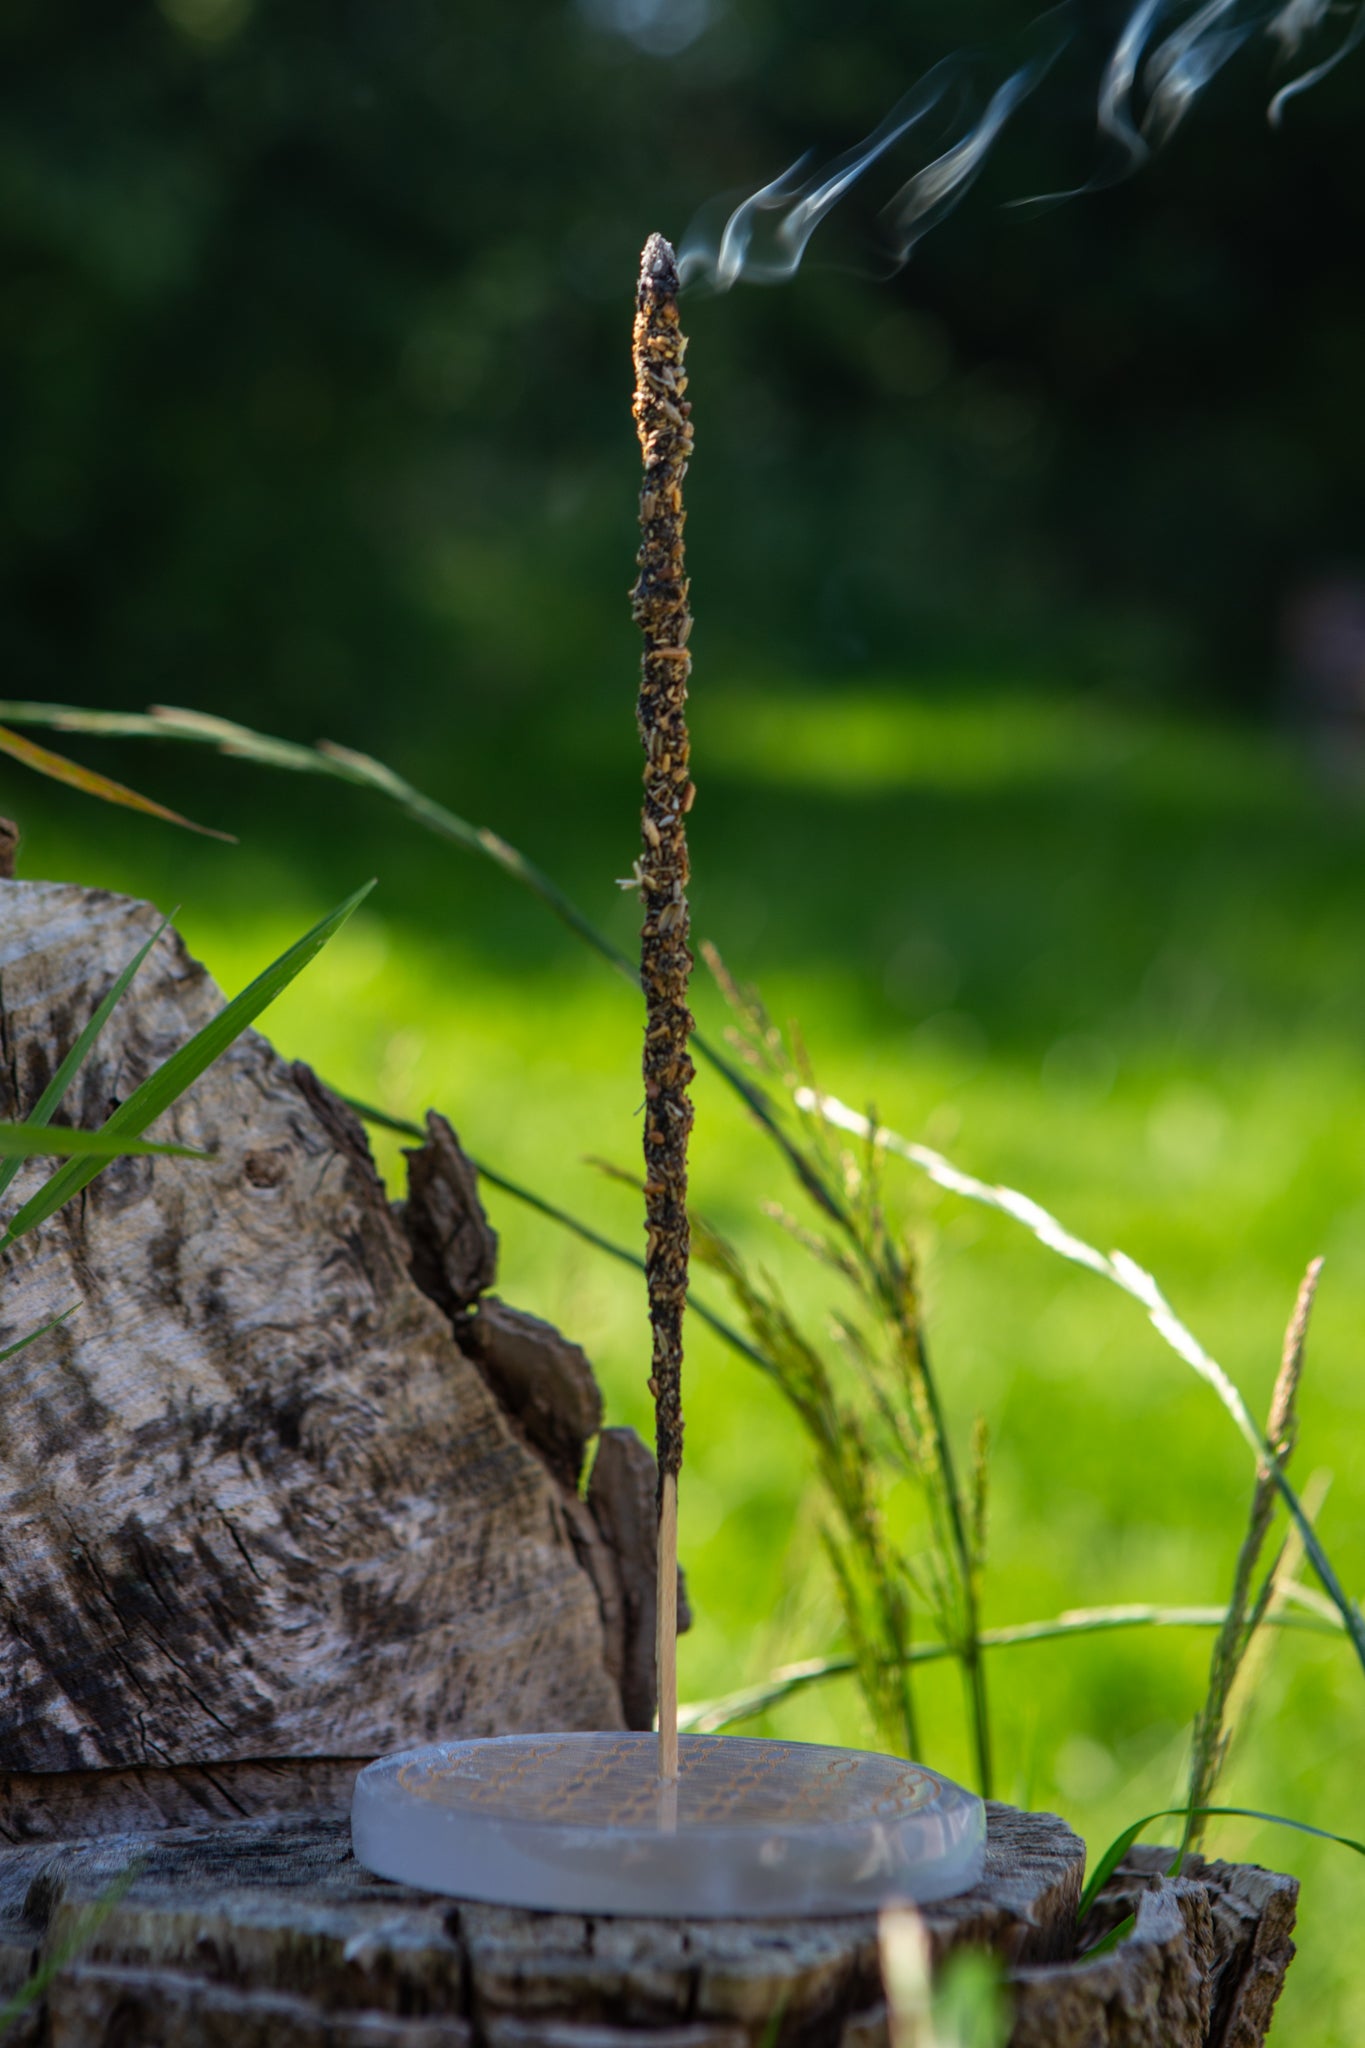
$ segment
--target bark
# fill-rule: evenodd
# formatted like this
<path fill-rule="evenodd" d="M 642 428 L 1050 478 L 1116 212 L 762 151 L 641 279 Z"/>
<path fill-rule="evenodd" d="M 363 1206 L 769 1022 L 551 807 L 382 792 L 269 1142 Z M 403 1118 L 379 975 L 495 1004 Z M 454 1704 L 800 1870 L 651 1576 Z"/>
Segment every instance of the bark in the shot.
<path fill-rule="evenodd" d="M 502 1406 L 517 1417 L 523 1430 L 538 1453 L 567 1488 L 576 1492 L 589 1442 L 602 1426 L 603 1402 L 585 1353 L 545 1322 L 488 1295 L 468 1325 L 469 1348 Z"/>
<path fill-rule="evenodd" d="M 489 1323 L 516 1332 L 515 1366 L 479 1367 L 414 1279 L 439 1258 L 454 1309 L 492 1277 L 492 1246 L 468 1164 L 440 1118 L 412 1162 L 415 1245 L 392 1214 L 359 1123 L 315 1078 L 249 1030 L 153 1132 L 211 1151 L 212 1158 L 117 1161 L 79 1198 L 0 1260 L 0 1346 L 64 1309 L 78 1312 L 8 1362 L 0 1435 L 0 1765 L 14 1772 L 197 1766 L 287 1757 L 354 1758 L 450 1734 L 622 1726 L 621 1686 L 608 1668 L 603 1612 L 628 1606 L 620 1575 L 637 1561 L 605 1542 L 590 1576 L 575 1536 L 574 1460 L 601 1410 L 586 1359 L 545 1326 L 493 1308 Z M 158 922 L 150 906 L 76 886 L 8 881 L 0 889 L 0 1117 L 27 1112 L 110 983 Z M 170 930 L 157 943 L 72 1086 L 62 1119 L 92 1126 L 221 1005 L 213 983 Z M 51 1169 L 33 1165 L 9 1192 L 13 1205 Z"/>
<path fill-rule="evenodd" d="M 1162 1884 L 1139 1898 L 1133 1932 L 1112 1953 L 1087 1963 L 1019 1971 L 1014 1979 L 1015 2019 L 1010 2048 L 1207 2048 L 1213 1954 L 1210 1905 L 1204 1888 L 1181 1881 Z"/>
<path fill-rule="evenodd" d="M 427 1137 L 422 1146 L 404 1151 L 408 1169 L 408 1197 L 401 1217 L 411 1249 L 411 1272 L 419 1288 L 452 1318 L 471 1309 L 495 1278 L 498 1245 L 479 1198 L 476 1172 L 464 1154 L 448 1121 L 434 1112 L 427 1113 Z"/>
<path fill-rule="evenodd" d="M 995 1929 L 964 1937 L 1014 1962 L 1005 1979 L 1014 2017 L 1008 2048 L 1257 2048 L 1266 2039 L 1294 1946 L 1290 1938 L 1298 1892 L 1296 1880 L 1254 1867 L 1215 1863 L 1188 1855 L 1179 1878 L 1165 1876 L 1174 1861 L 1174 1849 L 1137 1848 L 1111 1878 L 1079 1936 L 1074 1915 L 1082 1869 L 1073 1870 L 1077 1887 L 1064 1912 L 1052 1916 L 1053 1944 L 1045 1958 L 1036 1939 L 1014 1957 Z M 890 2048 L 885 2007 L 854 2016 L 845 2026 L 840 2048 Z M 1111 1953 L 1086 1960 L 1083 1952 L 1132 1914 L 1136 1925 Z M 993 1895 L 998 1887 L 994 1845 L 999 1809 L 991 1807 L 992 1855 L 986 1878 Z M 929 1922 L 936 1961 L 946 1952 L 937 1925 L 943 1909 L 934 1907 Z M 1048 1816 L 1015 1816 L 1038 1823 L 1045 1839 Z"/>
<path fill-rule="evenodd" d="M 1299 1888 L 1295 1879 L 1254 1866 L 1238 1866 L 1192 1854 L 1183 1859 L 1182 1880 L 1205 1888 L 1211 1904 L 1213 1949 L 1208 2040 L 1212 2048 L 1253 2048 L 1265 2038 L 1295 1945 L 1292 1938 Z M 1106 1887 L 1095 1918 L 1099 1929 L 1134 1909 L 1144 1893 L 1162 1884 L 1176 1854 L 1172 1848 L 1134 1847 Z"/>
<path fill-rule="evenodd" d="M 313 1757 L 301 1759 L 65 1772 L 0 1772 L 0 1844 L 12 1846 L 233 1822 L 288 1813 L 300 1817 L 312 1814 L 335 1816 L 347 1812 L 356 1774 L 372 1757 Z"/>

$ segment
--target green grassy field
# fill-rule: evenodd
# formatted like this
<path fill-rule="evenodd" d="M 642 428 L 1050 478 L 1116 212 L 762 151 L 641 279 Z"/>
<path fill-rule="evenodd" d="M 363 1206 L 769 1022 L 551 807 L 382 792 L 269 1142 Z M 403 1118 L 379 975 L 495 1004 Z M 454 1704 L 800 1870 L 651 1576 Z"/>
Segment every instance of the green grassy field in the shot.
<path fill-rule="evenodd" d="M 984 1177 L 1024 1188 L 1095 1244 L 1121 1246 L 1156 1273 L 1176 1307 L 1263 1413 L 1293 1292 L 1311 1254 L 1328 1257 L 1309 1352 L 1296 1476 L 1331 1475 L 1319 1529 L 1349 1588 L 1365 1584 L 1365 1056 L 1365 809 L 1346 789 L 1323 786 L 1287 740 L 960 679 L 912 688 L 896 677 L 797 693 L 772 681 L 728 677 L 696 700 L 695 922 L 780 1018 L 797 1017 L 824 1085 Z M 368 909 L 265 1021 L 276 1042 L 338 1084 L 407 1117 L 440 1106 L 475 1155 L 629 1243 L 641 1243 L 632 1196 L 582 1163 L 590 1152 L 635 1165 L 638 998 L 499 876 L 353 794 L 220 764 L 191 793 L 245 836 L 241 851 L 202 846 L 50 795 L 16 773 L 4 799 L 31 827 L 23 873 L 71 876 L 182 903 L 181 929 L 229 992 L 356 880 L 382 878 Z M 1037 1247 L 1020 1228 L 891 1168 L 889 1185 L 922 1258 L 930 1337 L 959 1444 L 979 1410 L 992 1434 L 990 1626 L 1118 1601 L 1215 1602 L 1226 1596 L 1253 1478 L 1251 1457 L 1210 1392 L 1161 1344 L 1133 1303 Z M 839 1643 L 804 1442 L 773 1390 L 702 1330 L 690 1345 L 682 1542 L 698 1622 L 681 1655 L 684 1696 L 710 1697 Z M 1203 1692 L 1207 1634 L 1140 1631 L 992 1653 L 989 1671 L 1003 1797 L 1061 1810 L 1098 1848 L 1126 1821 L 1179 1797 L 1190 1717 Z M 528 766 L 518 706 L 484 722 L 474 760 L 436 744 L 399 762 L 425 789 L 523 843 L 628 947 L 635 909 L 612 885 L 636 850 L 633 733 L 569 706 L 540 720 Z M 1222 1797 L 1365 1836 L 1360 1787 L 1365 1679 L 1344 1643 L 1295 1633 L 1271 1643 Z M 511 1201 L 490 1194 L 507 1297 L 560 1323 L 593 1356 L 613 1419 L 648 1429 L 642 1283 Z M 1342 2045 L 1365 2039 L 1365 1982 L 1356 1957 L 1365 1867 L 1347 1853 L 1241 1820 L 1213 1825 L 1213 1851 L 1297 1870 L 1305 1880 L 1301 1950 L 1278 2026 L 1283 2039 Z M 695 1143 L 695 1201 L 785 1279 L 818 1328 L 826 1286 L 760 1212 L 766 1198 L 791 1196 L 776 1155 L 712 1078 L 701 1079 Z M 853 1687 L 842 1681 L 795 1699 L 758 1726 L 798 1736 L 869 1739 Z M 921 1682 L 928 1762 L 968 1771 L 958 1680 L 936 1666 Z M 124 749 L 99 758 L 174 802 L 183 758 Z M 724 1026 L 718 996 L 702 983 L 696 1009 L 713 1034 Z M 382 1166 L 400 1184 L 398 1144 L 383 1139 Z"/>

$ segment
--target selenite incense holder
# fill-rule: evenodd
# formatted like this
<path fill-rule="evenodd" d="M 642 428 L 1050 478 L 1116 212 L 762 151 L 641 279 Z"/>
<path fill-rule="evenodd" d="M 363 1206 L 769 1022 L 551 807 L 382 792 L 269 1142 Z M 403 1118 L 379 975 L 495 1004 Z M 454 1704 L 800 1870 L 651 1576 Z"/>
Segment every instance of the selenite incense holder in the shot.
<path fill-rule="evenodd" d="M 924 1767 L 881 1755 L 811 1744 L 699 1735 L 681 1737 L 679 1779 L 664 1784 L 657 1775 L 658 1743 L 652 1733 L 524 1735 L 446 1743 L 395 1754 L 364 1768 L 355 1784 L 351 1834 L 357 1861 L 377 1875 L 442 1894 L 533 1909 L 676 1917 L 783 1917 L 868 1911 L 893 1898 L 925 1903 L 966 1890 L 979 1880 L 984 1861 L 985 1811 L 981 1800 Z"/>

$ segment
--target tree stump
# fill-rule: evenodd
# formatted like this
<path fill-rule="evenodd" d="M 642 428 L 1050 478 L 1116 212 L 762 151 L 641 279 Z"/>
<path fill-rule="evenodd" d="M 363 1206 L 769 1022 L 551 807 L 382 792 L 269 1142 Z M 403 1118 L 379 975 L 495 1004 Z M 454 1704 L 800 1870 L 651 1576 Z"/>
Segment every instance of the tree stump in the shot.
<path fill-rule="evenodd" d="M 45 1956 L 64 1960 L 12 2039 L 50 2048 L 532 2048 L 888 2048 L 875 1918 L 688 1922 L 533 1913 L 445 1899 L 371 1877 L 353 1862 L 345 1814 L 326 1811 L 328 1789 L 230 1766 L 209 1789 L 185 1775 L 90 1774 L 65 1790 L 60 1822 L 86 1838 L 23 1843 L 0 1851 L 0 1995 L 13 1991 Z M 1251 2048 L 1262 2040 L 1289 1955 L 1295 1884 L 1264 1872 L 1190 1860 L 1190 1874 L 1173 1882 L 1154 1874 L 1171 1852 L 1140 1851 L 1114 1880 L 1096 1926 L 1137 1906 L 1137 1929 L 1110 1957 L 1074 1961 L 1085 1847 L 1060 1819 L 991 1805 L 984 1879 L 973 1891 L 925 1910 L 935 1961 L 971 1944 L 1001 1957 L 1014 2007 L 1012 2048 Z M 324 1810 L 148 1829 L 144 1818 L 298 1798 L 314 1799 Z M 10 1785 L 5 1830 L 44 1818 L 41 1801 L 26 1808 Z M 128 1828 L 133 1792 L 143 1801 L 144 1826 Z"/>

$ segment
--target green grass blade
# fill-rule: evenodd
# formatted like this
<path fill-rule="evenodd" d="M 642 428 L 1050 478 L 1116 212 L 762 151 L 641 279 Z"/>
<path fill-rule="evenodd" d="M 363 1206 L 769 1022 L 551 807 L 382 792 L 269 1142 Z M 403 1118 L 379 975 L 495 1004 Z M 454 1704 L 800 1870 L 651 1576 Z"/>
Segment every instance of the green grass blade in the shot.
<path fill-rule="evenodd" d="M 101 1132 L 110 1137 L 135 1137 L 169 1108 L 321 951 L 375 886 L 371 880 L 302 937 L 167 1060 L 106 1121 Z M 50 1179 L 15 1215 L 0 1242 L 1 1250 L 50 1216 L 88 1184 L 100 1168 L 93 1160 L 73 1160 Z"/>
<path fill-rule="evenodd" d="M 52 1950 L 27 1980 L 0 2009 L 0 2032 L 4 2031 L 18 2018 L 44 1997 L 56 1976 L 92 1944 L 101 1926 L 139 1876 L 145 1864 L 145 1858 L 139 1854 L 76 1919 L 67 1940 Z"/>
<path fill-rule="evenodd" d="M 154 712 L 137 714 L 101 711 L 55 703 L 9 701 L 0 706 L 0 716 L 14 724 L 112 738 L 148 738 L 210 745 L 227 755 L 303 772 L 331 774 L 339 779 L 355 779 L 319 761 L 312 748 L 258 734 L 234 722 L 208 714 L 159 708 Z"/>
<path fill-rule="evenodd" d="M 1148 1827 L 1165 1818 L 1185 1818 L 1189 1812 L 1188 1807 L 1180 1806 L 1152 1812 L 1122 1831 L 1100 1858 L 1084 1889 L 1078 1909 L 1078 1922 L 1082 1923 L 1093 1906 L 1101 1889 Z M 1365 1843 L 1291 1818 L 1253 1809 L 1230 1806 L 1207 1806 L 1193 1809 L 1198 1816 L 1249 1818 L 1329 1841 L 1365 1857 Z"/>
<path fill-rule="evenodd" d="M 345 1105 L 363 1121 L 395 1134 L 410 1137 L 420 1145 L 426 1142 L 427 1132 L 423 1127 L 409 1119 L 398 1117 L 364 1101 L 346 1094 L 340 1090 L 334 1090 Z"/>
<path fill-rule="evenodd" d="M 1216 1629 L 1226 1621 L 1227 1607 L 1218 1605 L 1181 1607 L 1129 1604 L 1105 1608 L 1075 1610 L 1054 1618 L 982 1630 L 976 1639 L 982 1650 L 1013 1648 L 1132 1628 L 1175 1629 Z M 778 1669 L 767 1680 L 712 1700 L 688 1704 L 680 1710 L 679 1727 L 684 1732 L 712 1733 L 763 1712 L 814 1685 L 856 1674 L 856 1661 L 849 1655 L 807 1659 Z M 1329 1616 L 1316 1611 L 1302 1615 L 1283 1612 L 1267 1614 L 1263 1626 L 1342 1636 L 1346 1631 L 1334 1609 Z M 953 1642 L 926 1640 L 911 1645 L 904 1662 L 915 1665 L 942 1661 L 960 1653 Z"/>
<path fill-rule="evenodd" d="M 0 1123 L 0 1159 L 17 1163 L 39 1157 L 55 1157 L 83 1161 L 94 1160 L 102 1164 L 124 1155 L 157 1155 L 202 1158 L 210 1156 L 201 1150 L 171 1143 L 154 1143 L 110 1132 L 108 1123 L 96 1132 L 47 1125 Z"/>
<path fill-rule="evenodd" d="M 73 1303 L 70 1307 L 49 1319 L 0 1351 L 0 1364 L 21 1352 L 43 1335 L 62 1323 L 75 1313 L 80 1303 Z"/>
<path fill-rule="evenodd" d="M 26 1120 L 32 1126 L 45 1125 L 60 1105 L 72 1080 L 98 1038 L 114 1009 L 149 953 L 172 921 L 169 917 L 164 919 L 153 934 L 123 969 L 63 1060 Z M 0 1164 L 0 1196 L 8 1189 L 19 1167 L 18 1157 L 10 1157 Z"/>
<path fill-rule="evenodd" d="M 1113 1952 L 1119 1945 L 1133 1930 L 1136 1924 L 1136 1913 L 1128 1913 L 1101 1940 L 1081 1952 L 1080 1960 L 1089 1961 Z"/>
<path fill-rule="evenodd" d="M 210 745 L 226 755 L 263 766 L 320 776 L 368 789 L 386 797 L 427 829 L 491 861 L 541 899 L 574 933 L 633 982 L 639 980 L 636 968 L 629 958 L 593 925 L 556 883 L 499 835 L 468 820 L 425 795 L 391 769 L 369 756 L 324 740 L 317 748 L 285 741 L 216 716 L 160 705 L 145 714 L 90 712 L 74 706 L 33 702 L 0 703 L 0 715 L 13 723 L 114 737 L 151 738 Z"/>

